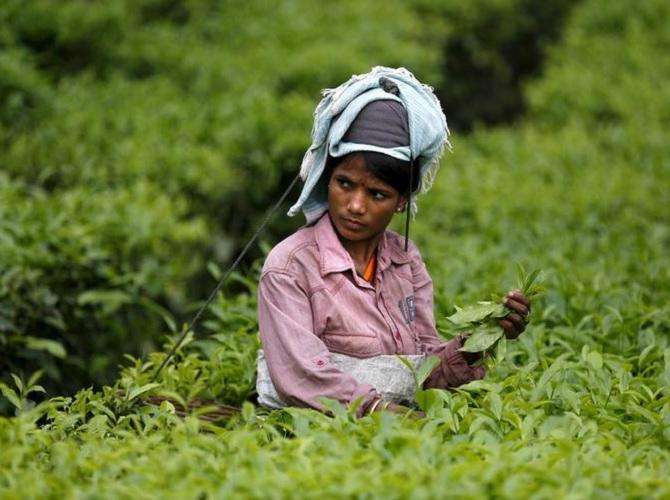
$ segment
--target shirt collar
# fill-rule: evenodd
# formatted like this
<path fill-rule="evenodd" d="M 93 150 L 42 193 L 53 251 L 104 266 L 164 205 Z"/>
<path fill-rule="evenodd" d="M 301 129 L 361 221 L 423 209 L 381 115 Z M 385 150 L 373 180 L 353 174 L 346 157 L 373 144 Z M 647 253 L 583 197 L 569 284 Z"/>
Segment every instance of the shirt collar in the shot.
<path fill-rule="evenodd" d="M 408 253 L 404 249 L 404 239 L 396 233 L 391 231 L 386 231 L 382 237 L 379 244 L 377 254 L 378 272 L 384 270 L 389 267 L 391 263 L 399 265 L 409 263 L 411 260 Z"/>
<path fill-rule="evenodd" d="M 342 272 L 350 269 L 354 270 L 353 260 L 341 243 L 334 228 L 327 212 L 318 220 L 314 227 L 316 243 L 318 245 L 320 257 L 320 270 L 322 276 L 335 272 Z"/>
<path fill-rule="evenodd" d="M 350 270 L 355 273 L 353 260 L 340 241 L 328 213 L 325 213 L 314 226 L 316 242 L 318 246 L 320 255 L 320 271 L 322 276 L 332 273 Z M 410 257 L 404 250 L 402 238 L 394 233 L 387 231 L 382 235 L 377 251 L 377 272 L 382 271 L 389 267 L 391 263 L 404 264 L 410 262 Z"/>

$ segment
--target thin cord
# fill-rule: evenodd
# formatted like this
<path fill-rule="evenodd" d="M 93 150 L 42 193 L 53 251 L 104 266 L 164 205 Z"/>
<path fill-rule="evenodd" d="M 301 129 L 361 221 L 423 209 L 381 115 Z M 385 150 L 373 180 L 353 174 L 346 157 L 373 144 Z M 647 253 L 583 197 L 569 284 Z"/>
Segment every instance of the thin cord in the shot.
<path fill-rule="evenodd" d="M 197 323 L 204 312 L 214 299 L 220 290 L 257 238 L 298 181 L 301 175 L 297 175 L 286 190 L 272 208 L 267 212 L 266 216 L 261 224 L 230 267 L 219 282 L 204 304 L 198 311 L 189 324 L 187 328 L 167 355 L 152 377 L 151 381 L 154 382 L 164 367 L 172 357 L 184 340 L 189 331 L 191 331 Z"/>
<path fill-rule="evenodd" d="M 409 181 L 408 198 L 406 208 L 405 234 L 405 240 L 404 249 L 406 253 L 408 250 L 408 237 L 409 233 L 410 217 L 412 198 L 412 192 L 414 163 L 413 159 L 410 159 L 409 174 L 410 172 Z"/>

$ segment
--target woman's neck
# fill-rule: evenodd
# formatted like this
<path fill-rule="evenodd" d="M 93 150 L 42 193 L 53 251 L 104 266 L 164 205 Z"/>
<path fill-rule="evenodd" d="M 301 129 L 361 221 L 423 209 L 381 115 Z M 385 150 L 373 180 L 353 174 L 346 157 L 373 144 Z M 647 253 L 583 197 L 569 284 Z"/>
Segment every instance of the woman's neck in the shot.
<path fill-rule="evenodd" d="M 340 238 L 341 243 L 352 259 L 357 273 L 363 274 L 372 256 L 376 251 L 378 245 L 383 235 L 379 235 L 373 239 L 362 241 L 353 241 Z"/>

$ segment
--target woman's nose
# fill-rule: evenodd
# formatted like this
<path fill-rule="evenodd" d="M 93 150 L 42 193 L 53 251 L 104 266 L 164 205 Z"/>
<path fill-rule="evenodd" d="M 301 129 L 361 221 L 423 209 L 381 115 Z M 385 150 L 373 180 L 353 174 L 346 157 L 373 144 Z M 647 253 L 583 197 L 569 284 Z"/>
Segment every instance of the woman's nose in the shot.
<path fill-rule="evenodd" d="M 357 191 L 352 193 L 349 199 L 348 205 L 348 209 L 350 213 L 359 215 L 365 213 L 366 209 L 364 194 Z"/>

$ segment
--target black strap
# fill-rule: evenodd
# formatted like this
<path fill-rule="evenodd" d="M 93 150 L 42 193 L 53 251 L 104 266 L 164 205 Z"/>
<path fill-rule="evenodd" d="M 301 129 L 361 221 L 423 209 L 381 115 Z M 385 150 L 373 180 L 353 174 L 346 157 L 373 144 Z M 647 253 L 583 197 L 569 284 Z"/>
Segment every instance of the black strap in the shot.
<path fill-rule="evenodd" d="M 405 234 L 405 238 L 404 249 L 406 253 L 408 250 L 409 232 L 410 218 L 412 199 L 412 190 L 414 170 L 414 162 L 412 158 L 410 158 L 409 173 L 409 183 L 408 196 L 406 208 Z"/>
<path fill-rule="evenodd" d="M 192 331 L 204 312 L 214 299 L 232 273 L 237 267 L 251 246 L 279 208 L 300 178 L 298 174 L 279 199 L 266 214 L 265 218 L 249 241 L 247 243 L 236 259 L 223 276 L 208 298 L 195 315 L 184 332 L 162 362 L 152 377 L 151 381 L 154 382 L 164 367 L 172 357 L 184 340 L 189 331 Z"/>

